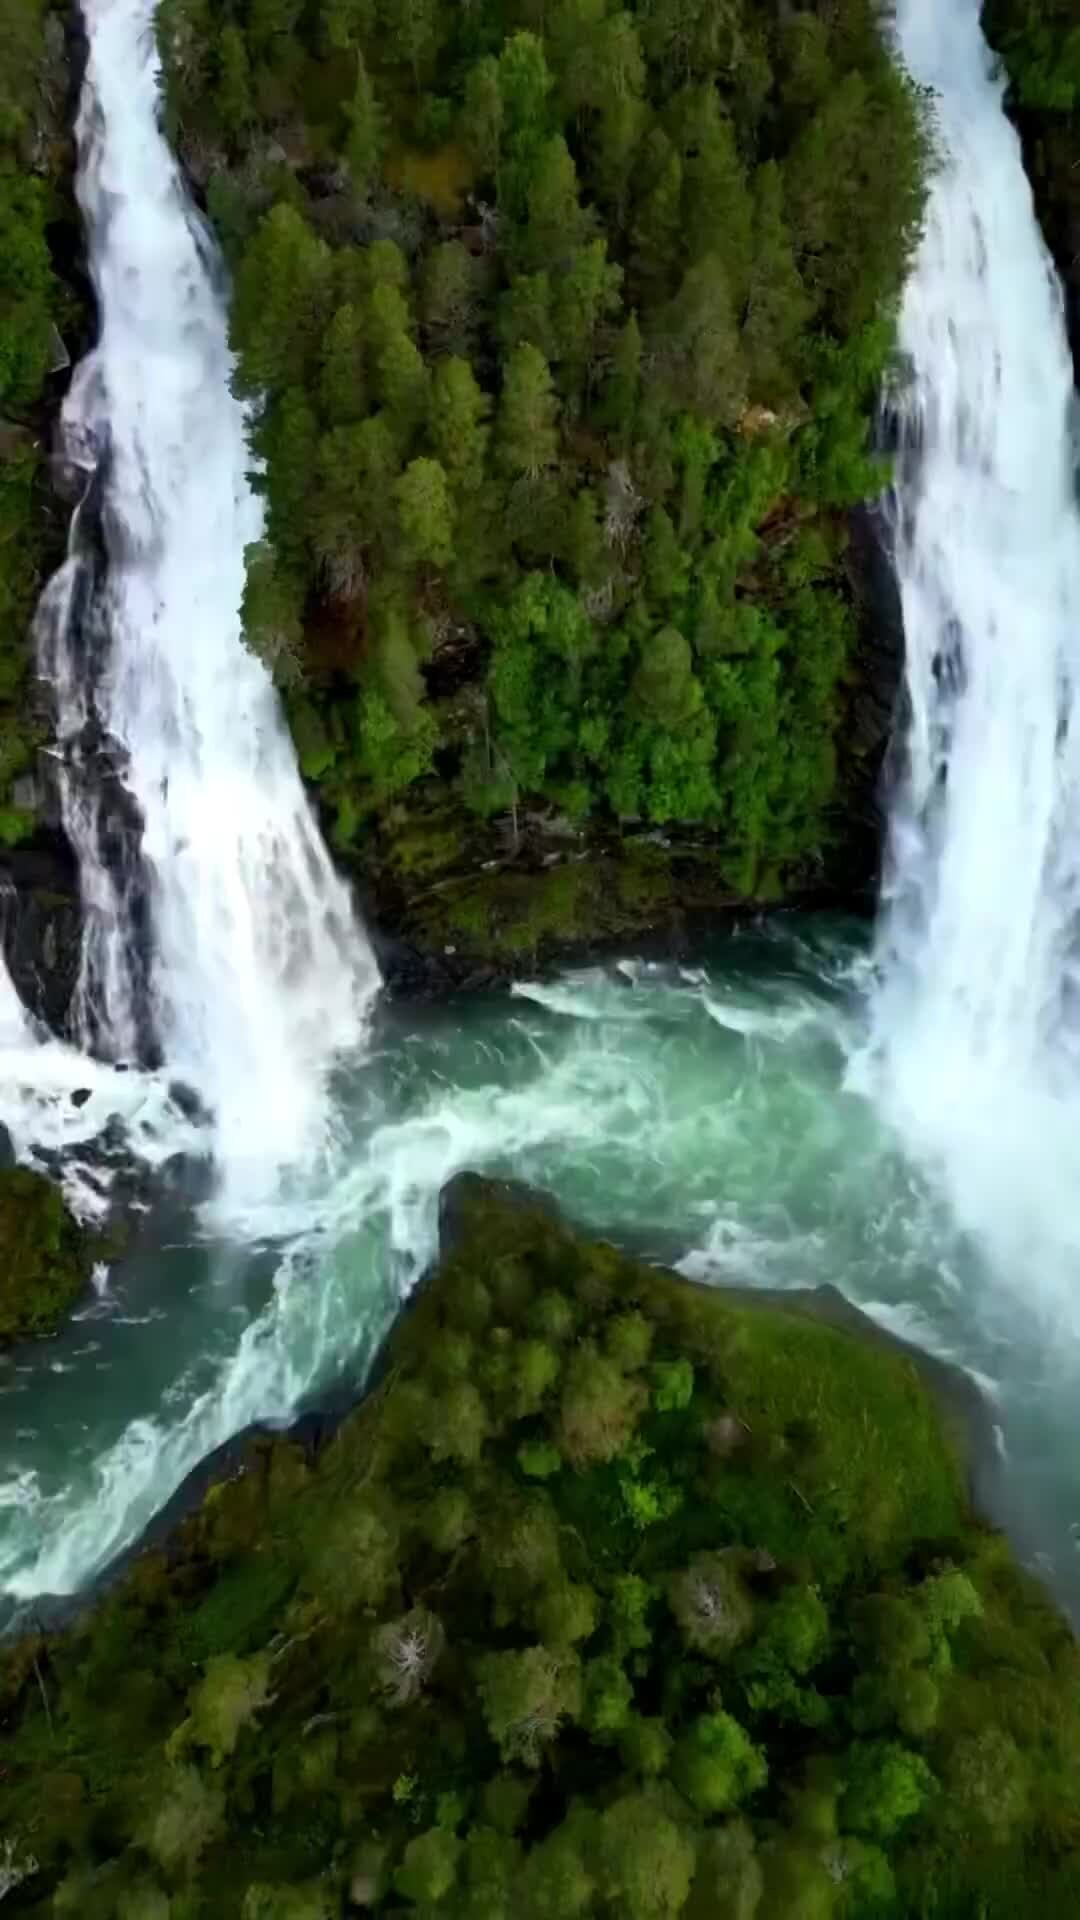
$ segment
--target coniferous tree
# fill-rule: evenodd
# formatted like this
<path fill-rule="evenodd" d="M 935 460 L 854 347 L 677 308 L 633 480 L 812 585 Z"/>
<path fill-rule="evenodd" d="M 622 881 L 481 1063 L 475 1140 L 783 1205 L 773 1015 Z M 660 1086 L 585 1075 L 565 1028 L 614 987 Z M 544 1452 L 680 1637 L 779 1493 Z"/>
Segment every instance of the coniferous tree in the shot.
<path fill-rule="evenodd" d="M 500 464 L 512 475 L 534 476 L 553 464 L 557 456 L 557 404 L 549 368 L 542 354 L 533 345 L 523 344 L 514 350 L 509 360 L 496 423 L 496 451 Z"/>

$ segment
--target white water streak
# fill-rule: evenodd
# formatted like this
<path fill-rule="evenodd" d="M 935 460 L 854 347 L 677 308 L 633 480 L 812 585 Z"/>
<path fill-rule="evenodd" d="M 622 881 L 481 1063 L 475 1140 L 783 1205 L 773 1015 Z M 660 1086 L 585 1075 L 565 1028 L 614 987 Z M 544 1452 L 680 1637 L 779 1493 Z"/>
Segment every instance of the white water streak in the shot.
<path fill-rule="evenodd" d="M 245 548 L 262 534 L 262 508 L 250 485 L 245 411 L 233 397 L 220 262 L 159 128 L 159 79 L 151 0 L 85 0 L 89 55 L 79 122 L 79 189 L 101 319 L 100 343 L 78 370 L 64 411 L 68 440 L 77 448 L 97 447 L 104 461 L 107 659 L 91 699 L 105 732 L 121 749 L 121 772 L 142 819 L 141 858 L 150 888 L 152 1016 L 171 1073 L 195 1088 L 213 1116 L 226 1205 L 242 1208 L 272 1193 L 283 1168 L 311 1167 L 325 1146 L 328 1074 L 342 1053 L 358 1045 L 378 979 L 375 964 L 311 817 L 270 678 L 241 641 L 240 618 Z M 78 846 L 97 953 L 98 1014 L 118 1056 L 131 1050 L 133 928 L 123 898 L 103 862 L 95 822 L 87 821 Z M 77 624 L 67 623 L 52 653 L 61 714 L 77 725 L 86 706 L 86 665 Z"/>
<path fill-rule="evenodd" d="M 1080 1117 L 1075 935 L 1080 888 L 1080 535 L 1075 496 L 1072 375 L 1059 288 L 1039 232 L 1017 138 L 1002 109 L 1002 85 L 980 31 L 978 0 L 898 0 L 896 34 L 913 79 L 933 91 L 942 158 L 918 258 L 902 305 L 900 337 L 912 374 L 903 404 L 907 446 L 896 499 L 896 548 L 907 644 L 910 772 L 893 826 L 891 898 L 882 938 L 886 980 L 877 1011 L 884 1100 L 909 1145 L 938 1171 L 961 1222 L 985 1241 L 1002 1273 L 1039 1277 L 1060 1294 L 1074 1280 L 1080 1253 Z"/>

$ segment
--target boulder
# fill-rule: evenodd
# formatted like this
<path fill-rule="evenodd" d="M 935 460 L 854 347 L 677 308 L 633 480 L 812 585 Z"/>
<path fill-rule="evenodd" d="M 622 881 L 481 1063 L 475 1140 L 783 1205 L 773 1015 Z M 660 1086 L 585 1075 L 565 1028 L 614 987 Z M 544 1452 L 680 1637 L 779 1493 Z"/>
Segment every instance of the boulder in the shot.
<path fill-rule="evenodd" d="M 25 1007 L 57 1034 L 63 1032 L 78 975 L 81 949 L 82 918 L 76 865 L 72 853 L 60 836 L 45 835 L 27 845 L 0 851 L 0 898 L 3 907 L 0 939 L 8 972 Z"/>

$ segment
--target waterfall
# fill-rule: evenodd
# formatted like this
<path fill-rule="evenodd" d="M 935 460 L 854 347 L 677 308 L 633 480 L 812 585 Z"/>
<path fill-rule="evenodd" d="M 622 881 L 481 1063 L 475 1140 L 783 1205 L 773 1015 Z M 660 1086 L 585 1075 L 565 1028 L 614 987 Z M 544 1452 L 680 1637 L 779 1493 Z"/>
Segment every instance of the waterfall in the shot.
<path fill-rule="evenodd" d="M 14 1370 L 0 1399 L 0 1595 L 71 1592 L 134 1538 L 199 1460 L 250 1422 L 281 1419 L 360 1367 L 435 1247 L 439 1183 L 465 1165 L 541 1182 L 579 1218 L 669 1256 L 677 1240 L 687 1272 L 782 1286 L 834 1282 L 889 1324 L 975 1368 L 995 1389 L 1025 1504 L 1047 1511 L 1045 1539 L 1075 1539 L 1075 1283 L 1080 1261 L 1080 522 L 1075 501 L 1073 381 L 1061 304 L 975 0 L 895 0 L 897 42 L 913 78 L 932 95 L 940 162 L 902 312 L 893 538 L 907 640 L 907 768 L 895 807 L 871 992 L 865 956 L 830 959 L 827 929 L 726 940 L 714 973 L 647 966 L 524 989 L 514 1002 L 387 1014 L 388 1045 L 329 1097 L 334 1064 L 361 1040 L 378 973 L 309 816 L 270 682 L 239 636 L 243 551 L 263 525 L 247 476 L 246 415 L 231 394 L 220 263 L 160 134 L 151 0 L 84 0 L 90 56 L 79 126 L 80 190 L 101 311 L 101 341 L 76 375 L 63 422 L 69 457 L 88 477 L 67 560 L 41 611 L 41 661 L 55 689 L 62 806 L 81 865 L 87 931 L 73 1045 L 45 1039 L 0 973 L 0 1114 L 21 1153 L 39 1143 L 83 1179 L 91 1212 L 100 1171 L 89 1150 L 112 1114 L 144 1161 L 196 1146 L 202 1127 L 175 1110 L 170 1082 L 185 1080 L 212 1118 L 229 1224 L 253 1227 L 220 1243 L 136 1246 L 87 1315 Z M 344 1149 L 308 1183 L 279 1177 L 320 1159 L 333 1113 L 347 1132 Z"/>
<path fill-rule="evenodd" d="M 902 448 L 893 511 L 896 563 L 903 604 L 910 713 L 907 776 L 894 812 L 886 903 L 879 941 L 883 980 L 875 1011 L 880 1094 L 907 1145 L 940 1178 L 961 1225 L 980 1238 L 1010 1277 L 1037 1272 L 1064 1297 L 1080 1251 L 1080 954 L 1080 526 L 1076 504 L 1073 377 L 1059 286 L 1040 235 L 1017 137 L 1002 108 L 1003 85 L 980 29 L 978 0 L 898 0 L 895 33 L 912 79 L 932 93 L 939 157 L 924 234 L 902 305 L 899 342 L 907 373 L 899 403 Z"/>
<path fill-rule="evenodd" d="M 262 533 L 262 506 L 250 483 L 246 411 L 232 393 L 222 265 L 161 132 L 153 0 L 83 0 L 89 54 L 78 124 L 78 191 L 100 316 L 100 340 L 77 371 L 63 412 L 68 457 L 88 471 L 87 498 L 75 518 L 68 561 L 47 593 L 39 623 L 41 666 L 55 689 L 62 808 L 79 859 L 86 928 L 75 1019 L 79 1042 L 109 1060 L 158 1059 L 210 1113 L 225 1202 L 241 1210 L 272 1191 L 282 1168 L 310 1165 L 326 1142 L 328 1078 L 337 1059 L 359 1043 L 379 978 L 372 954 L 319 838 L 269 675 L 242 642 L 240 620 L 245 548 Z M 96 508 L 98 536 L 83 523 Z"/>

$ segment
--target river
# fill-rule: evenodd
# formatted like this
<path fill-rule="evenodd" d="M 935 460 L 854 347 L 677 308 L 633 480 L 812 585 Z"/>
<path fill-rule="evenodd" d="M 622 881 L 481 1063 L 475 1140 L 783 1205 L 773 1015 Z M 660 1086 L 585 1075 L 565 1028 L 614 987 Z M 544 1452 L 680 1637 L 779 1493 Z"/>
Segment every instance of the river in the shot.
<path fill-rule="evenodd" d="M 720 940 L 691 970 L 635 961 L 422 1011 L 381 999 L 370 949 L 317 837 L 270 684 L 238 636 L 243 549 L 262 529 L 245 471 L 243 412 L 230 393 L 220 266 L 158 130 L 150 0 L 84 0 L 91 54 L 80 118 L 80 189 L 102 317 L 101 342 L 76 376 L 65 412 L 69 443 L 94 480 L 40 618 L 41 661 L 57 690 L 64 809 L 89 905 L 76 1033 L 66 1045 L 36 1030 L 7 987 L 0 997 L 0 1112 L 22 1154 L 61 1149 L 69 1191 L 86 1212 L 100 1210 L 125 1155 L 154 1169 L 158 1198 L 86 1308 L 58 1341 L 10 1356 L 0 1377 L 0 1588 L 19 1599 L 75 1590 L 138 1534 L 200 1458 L 253 1419 L 283 1420 L 346 1376 L 358 1382 L 389 1319 L 434 1250 L 439 1185 L 461 1166 L 500 1170 L 547 1185 L 580 1220 L 699 1276 L 791 1287 L 831 1281 L 888 1326 L 969 1368 L 991 1396 L 1004 1447 L 1000 1513 L 1071 1605 L 1080 1602 L 1080 1482 L 1072 1439 L 1080 1358 L 1080 1070 L 1073 932 L 1080 879 L 1080 536 L 1072 469 L 1072 378 L 1060 302 L 973 0 L 899 0 L 897 41 L 914 79 L 935 91 L 941 163 L 900 322 L 906 376 L 893 395 L 902 443 L 892 515 L 909 663 L 908 766 L 894 805 L 885 896 L 877 930 L 788 918 Z M 108 566 L 99 568 L 81 520 L 99 500 Z M 125 793 L 145 824 L 115 855 Z M 90 777 L 101 738 L 114 754 L 112 786 Z M 209 1190 L 192 1191 L 183 1172 L 196 1158 L 213 1170 Z"/>

